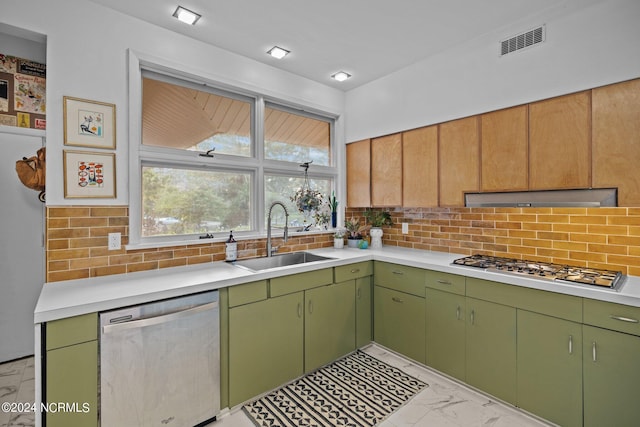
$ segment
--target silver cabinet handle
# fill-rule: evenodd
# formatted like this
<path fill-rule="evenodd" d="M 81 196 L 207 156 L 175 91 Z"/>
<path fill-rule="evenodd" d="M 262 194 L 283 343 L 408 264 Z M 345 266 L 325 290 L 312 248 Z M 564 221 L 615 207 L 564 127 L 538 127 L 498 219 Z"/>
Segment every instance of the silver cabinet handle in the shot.
<path fill-rule="evenodd" d="M 302 307 L 301 303 L 298 303 L 297 308 L 297 313 L 299 318 L 303 317 L 302 316 Z"/>
<path fill-rule="evenodd" d="M 571 356 L 573 353 L 573 339 L 572 335 L 569 335 L 568 346 L 568 351 Z"/>
<path fill-rule="evenodd" d="M 459 320 L 460 320 L 460 310 L 461 310 L 459 305 L 458 304 L 456 311 L 456 319 Z"/>
<path fill-rule="evenodd" d="M 608 316 L 612 319 L 625 322 L 632 323 L 639 323 L 640 321 L 637 319 L 626 317 L 614 315 L 613 315 Z"/>
<path fill-rule="evenodd" d="M 392 274 L 399 275 L 403 275 L 404 273 L 405 272 L 394 270 L 393 269 Z"/>
<path fill-rule="evenodd" d="M 392 301 L 396 302 L 397 303 L 403 303 L 403 300 L 399 298 L 395 297 L 392 297 Z"/>
<path fill-rule="evenodd" d="M 350 272 L 355 274 L 356 273 L 360 272 L 360 269 L 358 268 L 354 269 L 353 268 Z"/>
<path fill-rule="evenodd" d="M 356 295 L 357 299 L 361 299 L 361 288 L 357 288 Z"/>
<path fill-rule="evenodd" d="M 596 362 L 597 360 L 597 344 L 594 340 L 594 342 L 592 342 L 592 358 L 593 362 Z"/>
<path fill-rule="evenodd" d="M 452 282 L 445 280 L 437 280 L 437 283 L 445 285 L 452 285 Z"/>
<path fill-rule="evenodd" d="M 311 299 L 308 304 L 309 315 L 310 313 L 311 315 L 313 311 L 313 307 Z"/>
<path fill-rule="evenodd" d="M 475 325 L 475 310 L 471 310 L 470 316 L 471 320 L 471 324 L 474 325 Z"/>

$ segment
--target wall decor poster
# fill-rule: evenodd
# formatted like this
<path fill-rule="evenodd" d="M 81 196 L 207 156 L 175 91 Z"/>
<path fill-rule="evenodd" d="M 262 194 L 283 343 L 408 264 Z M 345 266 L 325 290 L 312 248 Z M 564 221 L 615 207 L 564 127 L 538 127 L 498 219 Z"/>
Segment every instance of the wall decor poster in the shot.
<path fill-rule="evenodd" d="M 64 150 L 64 198 L 116 198 L 115 153 L 105 153 L 74 151 Z"/>
<path fill-rule="evenodd" d="M 9 92 L 9 88 L 8 81 L 6 80 L 0 79 L 0 112 L 8 112 L 9 110 L 9 100 L 8 96 Z"/>
<path fill-rule="evenodd" d="M 8 55 L 0 54 L 0 72 L 5 72 L 13 74 L 17 73 L 17 62 L 18 58 Z"/>
<path fill-rule="evenodd" d="M 25 112 L 37 114 L 46 114 L 46 79 L 36 76 L 20 74 L 14 74 L 14 106 L 15 110 Z"/>
<path fill-rule="evenodd" d="M 111 104 L 69 97 L 63 97 L 64 135 L 64 145 L 112 149 L 115 148 L 115 105 Z"/>

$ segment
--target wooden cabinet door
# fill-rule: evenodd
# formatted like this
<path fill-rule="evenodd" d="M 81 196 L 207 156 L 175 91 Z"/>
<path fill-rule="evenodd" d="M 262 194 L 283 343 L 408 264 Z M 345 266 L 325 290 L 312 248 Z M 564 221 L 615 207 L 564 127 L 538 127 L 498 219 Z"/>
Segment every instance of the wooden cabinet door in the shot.
<path fill-rule="evenodd" d="M 479 178 L 480 160 L 478 115 L 445 123 L 440 125 L 439 158 L 439 205 L 445 207 L 455 207 L 464 206 L 464 192 L 479 192 Z"/>
<path fill-rule="evenodd" d="M 234 406 L 291 380 L 303 374 L 304 292 L 299 292 L 240 306 L 229 309 L 229 407 Z"/>
<path fill-rule="evenodd" d="M 347 181 L 347 207 L 371 207 L 371 144 L 369 139 L 351 143 L 346 145 L 346 161 L 347 167 L 346 171 Z"/>
<path fill-rule="evenodd" d="M 403 178 L 402 176 L 403 190 L 402 203 L 403 207 L 432 207 L 438 205 L 438 126 L 430 126 L 410 131 L 404 132 L 402 138 Z"/>
<path fill-rule="evenodd" d="M 572 322 L 523 310 L 517 310 L 517 406 L 559 425 L 566 427 L 582 427 L 582 325 Z"/>
<path fill-rule="evenodd" d="M 371 205 L 381 207 L 402 206 L 402 134 L 394 134 L 371 140 Z"/>
<path fill-rule="evenodd" d="M 640 206 L 640 173 L 638 173 L 640 160 L 640 79 L 634 80 L 594 89 L 592 93 L 593 125 L 593 187 L 618 187 L 618 205 L 623 206 Z"/>
<path fill-rule="evenodd" d="M 350 280 L 344 282 L 320 287 L 305 291 L 305 330 L 304 339 L 305 363 L 304 370 L 308 373 L 341 357 L 355 349 L 356 310 L 355 303 L 355 280 Z"/>
<path fill-rule="evenodd" d="M 510 403 L 515 404 L 516 400 L 516 308 L 467 297 L 466 302 L 466 382 L 471 385 Z"/>
<path fill-rule="evenodd" d="M 427 288 L 426 293 L 426 364 L 438 370 L 461 380 L 465 381 L 465 296 Z"/>
<path fill-rule="evenodd" d="M 425 299 L 412 295 L 378 286 L 374 286 L 374 340 L 380 344 L 421 363 L 425 363 Z"/>
<path fill-rule="evenodd" d="M 591 121 L 590 92 L 582 92 L 574 94 L 558 97 L 530 104 L 529 111 L 529 127 L 530 131 L 529 188 L 534 190 L 586 188 L 591 187 L 591 158 L 590 129 Z"/>
<path fill-rule="evenodd" d="M 503 191 L 523 191 L 528 189 L 528 107 L 525 105 L 483 114 L 481 118 L 481 189 L 486 192 Z"/>
<path fill-rule="evenodd" d="M 584 427 L 610 426 L 625 427 L 637 426 L 640 419 L 640 406 L 637 401 L 640 393 L 640 370 L 637 365 L 640 358 L 640 337 L 585 325 L 583 325 L 583 370 L 584 392 Z"/>

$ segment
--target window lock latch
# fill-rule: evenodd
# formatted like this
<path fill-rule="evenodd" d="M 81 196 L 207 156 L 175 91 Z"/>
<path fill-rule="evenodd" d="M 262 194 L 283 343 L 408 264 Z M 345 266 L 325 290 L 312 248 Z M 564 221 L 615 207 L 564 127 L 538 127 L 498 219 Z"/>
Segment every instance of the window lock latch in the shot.
<path fill-rule="evenodd" d="M 215 146 L 213 149 L 208 150 L 204 153 L 200 153 L 199 156 L 204 157 L 214 158 L 213 157 L 215 156 L 212 154 L 215 150 Z"/>

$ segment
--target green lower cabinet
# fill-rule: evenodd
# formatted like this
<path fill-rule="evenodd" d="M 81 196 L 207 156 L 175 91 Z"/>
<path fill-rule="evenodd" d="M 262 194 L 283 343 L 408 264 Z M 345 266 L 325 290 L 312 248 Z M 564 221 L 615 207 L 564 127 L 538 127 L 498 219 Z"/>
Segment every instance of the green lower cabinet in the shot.
<path fill-rule="evenodd" d="M 337 359 L 346 354 L 355 350 L 356 334 L 355 289 L 355 280 L 349 280 L 344 282 L 320 287 L 305 291 L 304 363 L 304 372 L 310 372 Z"/>
<path fill-rule="evenodd" d="M 374 286 L 374 340 L 380 344 L 421 363 L 425 363 L 425 298 L 417 296 L 379 286 Z"/>
<path fill-rule="evenodd" d="M 583 370 L 584 392 L 584 427 L 593 427 L 610 426 L 621 427 L 634 427 L 640 425 L 640 406 L 639 402 L 640 390 L 640 337 L 610 330 L 583 325 Z"/>
<path fill-rule="evenodd" d="M 442 372 L 464 381 L 465 377 L 465 296 L 427 288 L 426 293 L 426 364 Z"/>
<path fill-rule="evenodd" d="M 582 324 L 518 309 L 517 316 L 517 406 L 563 427 L 582 426 L 583 419 L 582 410 Z M 599 425 L 620 425 L 614 424 L 597 424 Z"/>
<path fill-rule="evenodd" d="M 490 302 L 466 297 L 466 382 L 471 385 L 507 402 L 515 404 L 516 400 L 516 309 L 514 308 Z"/>
<path fill-rule="evenodd" d="M 95 340 L 46 351 L 46 402 L 49 404 L 64 403 L 75 410 L 48 411 L 45 415 L 47 427 L 94 427 L 98 425 L 98 341 Z"/>
<path fill-rule="evenodd" d="M 356 348 L 360 348 L 368 344 L 373 340 L 372 315 L 372 278 L 369 276 L 366 277 L 355 279 L 356 293 L 356 297 L 355 301 L 356 305 Z"/>
<path fill-rule="evenodd" d="M 303 291 L 236 307 L 229 309 L 229 406 L 234 406 L 291 380 L 303 374 L 304 298 Z"/>

